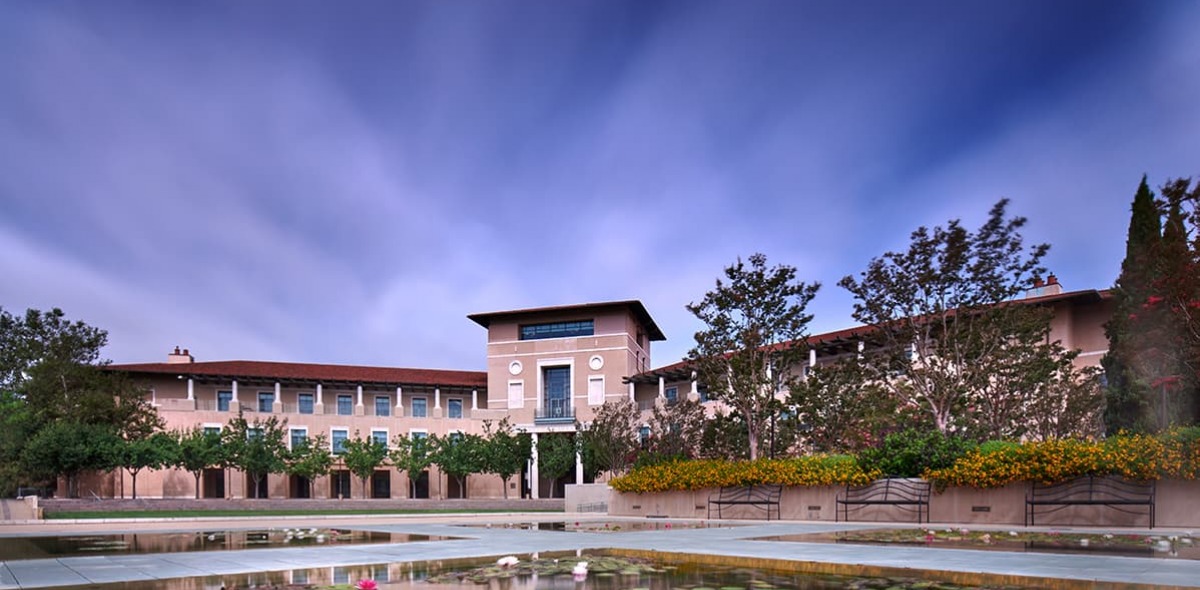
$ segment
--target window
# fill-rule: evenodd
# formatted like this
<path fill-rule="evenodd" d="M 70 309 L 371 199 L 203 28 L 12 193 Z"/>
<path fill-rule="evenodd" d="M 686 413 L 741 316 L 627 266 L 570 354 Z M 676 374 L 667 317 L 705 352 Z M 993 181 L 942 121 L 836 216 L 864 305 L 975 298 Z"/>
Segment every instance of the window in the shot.
<path fill-rule="evenodd" d="M 298 393 L 298 410 L 300 414 L 313 414 L 314 402 L 314 397 L 312 393 Z"/>
<path fill-rule="evenodd" d="M 584 336 L 590 336 L 594 334 L 594 320 L 582 320 L 578 321 L 560 322 L 525 325 L 520 327 L 520 340 L 528 340 Z"/>
<path fill-rule="evenodd" d="M 352 397 L 348 394 L 339 394 L 337 397 L 337 415 L 352 415 Z"/>
<path fill-rule="evenodd" d="M 412 399 L 412 411 L 411 413 L 412 417 L 427 417 L 427 399 L 423 397 L 416 397 Z"/>
<path fill-rule="evenodd" d="M 377 396 L 374 398 L 375 406 L 375 415 L 378 416 L 385 417 L 390 416 L 390 398 L 387 396 Z"/>
<path fill-rule="evenodd" d="M 639 444 L 641 445 L 643 449 L 648 446 L 651 432 L 650 426 L 643 425 L 639 430 L 638 435 Z"/>
<path fill-rule="evenodd" d="M 331 432 L 331 449 L 334 454 L 341 454 L 345 453 L 345 446 L 348 436 L 348 431 L 345 429 L 333 429 Z"/>
<path fill-rule="evenodd" d="M 604 403 L 604 376 L 590 376 L 588 379 L 588 401 L 589 405 L 600 405 Z"/>
<path fill-rule="evenodd" d="M 258 411 L 261 412 L 267 413 L 271 412 L 274 400 L 274 392 L 258 392 Z"/>
<path fill-rule="evenodd" d="M 543 372 L 543 400 L 547 418 L 560 418 L 569 417 L 570 403 L 571 396 L 570 387 L 571 368 L 567 366 L 558 366 L 554 367 L 544 367 Z"/>
<path fill-rule="evenodd" d="M 508 382 L 508 409 L 518 409 L 523 408 L 524 394 L 523 381 L 519 380 Z"/>
<path fill-rule="evenodd" d="M 371 437 L 372 441 L 385 447 L 385 449 L 388 445 L 388 430 L 371 430 Z"/>
<path fill-rule="evenodd" d="M 217 411 L 229 411 L 229 407 L 232 399 L 232 391 L 217 391 Z"/>
<path fill-rule="evenodd" d="M 666 399 L 668 403 L 674 403 L 678 401 L 678 388 L 674 386 L 665 388 L 664 394 Z"/>
<path fill-rule="evenodd" d="M 205 435 L 220 435 L 221 431 L 221 426 L 204 426 L 203 431 Z"/>
<path fill-rule="evenodd" d="M 424 439 L 428 437 L 428 433 L 425 431 L 419 431 L 414 430 L 410 434 L 411 439 L 415 440 Z"/>
<path fill-rule="evenodd" d="M 263 431 L 262 428 L 249 428 L 247 431 L 247 440 L 254 440 L 261 439 L 263 435 Z"/>
<path fill-rule="evenodd" d="M 448 418 L 462 418 L 463 414 L 462 399 L 453 398 L 448 400 L 448 405 L 447 414 Z"/>
<path fill-rule="evenodd" d="M 296 449 L 307 443 L 307 428 L 290 428 L 290 438 L 291 448 Z"/>

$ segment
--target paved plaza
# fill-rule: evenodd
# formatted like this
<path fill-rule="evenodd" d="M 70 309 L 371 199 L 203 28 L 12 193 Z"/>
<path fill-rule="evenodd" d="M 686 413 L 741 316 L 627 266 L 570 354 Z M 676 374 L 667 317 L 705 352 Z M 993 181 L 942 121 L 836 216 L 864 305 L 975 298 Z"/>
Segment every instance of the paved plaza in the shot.
<path fill-rule="evenodd" d="M 0 590 L 91 584 L 283 570 L 579 550 L 620 549 L 854 565 L 866 568 L 900 568 L 1093 581 L 1108 588 L 1140 583 L 1168 587 L 1200 587 L 1200 560 L 1024 553 L 914 547 L 760 541 L 760 537 L 879 527 L 878 523 L 722 521 L 743 526 L 616 532 L 568 532 L 506 528 L 503 524 L 562 521 L 648 522 L 644 519 L 606 518 L 600 514 L 519 514 L 287 517 L 232 519 L 178 519 L 147 521 L 11 522 L 0 525 L 0 536 L 100 534 L 297 527 L 338 527 L 385 532 L 461 537 L 457 540 L 401 543 L 279 548 L 209 552 L 84 556 L 11 561 L 0 563 Z M 1153 535 L 1170 535 L 1186 531 L 1154 528 Z M 1111 532 L 1151 534 L 1148 530 L 1122 529 Z M 486 523 L 496 524 L 492 528 L 459 526 Z"/>

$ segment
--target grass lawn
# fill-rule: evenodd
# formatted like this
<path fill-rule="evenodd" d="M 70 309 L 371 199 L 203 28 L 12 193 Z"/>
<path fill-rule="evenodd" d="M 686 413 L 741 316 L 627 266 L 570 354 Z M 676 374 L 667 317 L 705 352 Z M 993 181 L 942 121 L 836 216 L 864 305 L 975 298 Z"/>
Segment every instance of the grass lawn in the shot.
<path fill-rule="evenodd" d="M 66 519 L 170 518 L 205 517 L 246 517 L 291 516 L 344 515 L 362 515 L 437 514 L 539 512 L 554 513 L 562 510 L 522 510 L 518 511 L 502 509 L 342 509 L 317 510 L 148 510 L 126 511 L 83 511 L 75 512 L 65 511 L 45 514 L 46 520 Z"/>

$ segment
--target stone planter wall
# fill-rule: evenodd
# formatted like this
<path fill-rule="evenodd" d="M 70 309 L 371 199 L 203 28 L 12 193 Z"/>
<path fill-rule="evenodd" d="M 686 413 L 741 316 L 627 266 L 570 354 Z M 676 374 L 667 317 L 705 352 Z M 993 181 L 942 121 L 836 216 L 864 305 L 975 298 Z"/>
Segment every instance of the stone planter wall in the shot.
<path fill-rule="evenodd" d="M 1029 484 L 1020 483 L 994 489 L 955 487 L 932 495 L 929 508 L 931 522 L 985 525 L 1023 525 L 1025 521 L 1025 499 Z M 691 518 L 708 518 L 708 498 L 717 494 L 716 488 L 693 491 L 681 491 L 650 494 L 635 494 L 612 491 L 608 504 L 609 514 L 616 516 Z M 1156 494 L 1156 527 L 1200 527 L 1200 481 L 1163 480 L 1158 482 Z M 1039 510 L 1035 524 L 1049 526 L 1100 526 L 1145 527 L 1150 523 L 1144 507 L 1126 507 L 1136 512 L 1132 514 L 1101 506 L 1072 506 L 1050 513 Z M 781 497 L 780 514 L 784 520 L 835 521 L 836 495 L 844 491 L 844 486 L 786 487 Z M 916 522 L 916 514 L 896 507 L 873 506 L 851 511 L 849 520 L 871 522 Z M 724 507 L 722 518 L 765 519 L 764 510 L 747 507 Z"/>

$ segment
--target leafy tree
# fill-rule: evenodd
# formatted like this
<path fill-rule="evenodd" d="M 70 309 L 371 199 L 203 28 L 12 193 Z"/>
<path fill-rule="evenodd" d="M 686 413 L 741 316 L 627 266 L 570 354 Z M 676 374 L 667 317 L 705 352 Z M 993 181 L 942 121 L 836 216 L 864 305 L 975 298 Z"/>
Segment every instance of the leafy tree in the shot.
<path fill-rule="evenodd" d="M 794 409 L 794 422 L 802 440 L 809 449 L 818 452 L 856 452 L 878 444 L 897 421 L 897 408 L 894 399 L 883 385 L 869 380 L 866 366 L 855 357 L 846 358 L 811 367 L 806 378 L 793 384 L 789 394 L 789 403 Z"/>
<path fill-rule="evenodd" d="M 858 279 L 848 275 L 839 283 L 855 297 L 854 318 L 872 328 L 873 345 L 866 358 L 869 380 L 886 386 L 901 405 L 919 409 L 942 432 L 969 431 L 986 437 L 1021 435 L 1031 419 L 1027 411 L 1038 400 L 1030 400 L 1031 392 L 1060 393 L 1044 386 L 1047 372 L 1033 369 L 1061 361 L 1064 349 L 1048 342 L 1052 310 L 1033 304 L 1011 304 L 1045 270 L 1039 265 L 1049 246 L 1037 245 L 1026 249 L 1019 231 L 1027 221 L 1023 217 L 1006 218 L 1007 199 L 994 205 L 986 222 L 973 233 L 954 220 L 944 227 L 916 229 L 907 252 L 889 252 L 871 262 Z M 997 432 L 997 425 L 1012 425 L 1015 431 Z"/>
<path fill-rule="evenodd" d="M 858 457 L 859 464 L 867 471 L 877 469 L 889 477 L 921 477 L 926 470 L 947 468 L 977 445 L 968 439 L 936 430 L 924 431 L 916 429 L 906 429 L 900 432 L 888 435 L 880 445 L 863 451 Z"/>
<path fill-rule="evenodd" d="M 577 449 L 576 440 L 573 433 L 559 433 L 557 434 L 544 434 L 539 436 L 537 446 L 539 476 L 545 477 L 552 482 L 556 482 L 568 473 L 575 467 Z M 551 497 L 553 497 L 555 485 L 551 485 Z"/>
<path fill-rule="evenodd" d="M 174 434 L 178 442 L 178 452 L 174 466 L 185 470 L 193 475 L 195 483 L 195 498 L 199 499 L 201 495 L 201 488 L 200 481 L 204 470 L 225 465 L 227 458 L 227 449 L 222 443 L 222 437 L 220 433 L 215 431 L 209 432 L 199 426 L 188 430 L 176 431 Z"/>
<path fill-rule="evenodd" d="M 121 464 L 132 476 L 132 498 L 137 499 L 137 477 L 141 470 L 148 469 L 159 469 L 173 465 L 178 461 L 179 447 L 177 439 L 167 432 L 159 431 L 148 437 L 123 441 L 121 448 Z"/>
<path fill-rule="evenodd" d="M 324 434 L 318 434 L 311 438 L 306 438 L 293 446 L 288 452 L 285 461 L 286 465 L 285 469 L 288 474 L 305 478 L 308 482 L 309 490 L 309 497 L 313 497 L 313 490 L 314 480 L 318 477 L 328 475 L 332 468 L 334 460 L 328 449 L 328 441 Z"/>
<path fill-rule="evenodd" d="M 78 475 L 85 471 L 107 471 L 120 467 L 121 440 L 113 427 L 99 424 L 81 424 L 66 422 L 55 422 L 40 430 L 25 448 L 22 456 L 24 468 L 35 475 L 50 478 L 64 476 L 67 480 L 67 496 L 73 498 L 78 497 Z"/>
<path fill-rule="evenodd" d="M 354 437 L 344 441 L 341 458 L 347 469 L 361 480 L 364 499 L 368 498 L 368 480 L 377 468 L 384 463 L 388 455 L 388 450 L 386 446 L 370 437 L 359 438 L 357 430 Z"/>
<path fill-rule="evenodd" d="M 392 448 L 389 453 L 389 457 L 397 470 L 406 473 L 409 483 L 410 498 L 416 498 L 416 483 L 420 476 L 434 461 L 435 448 L 428 436 L 419 435 L 408 436 L 397 435 L 393 440 Z"/>
<path fill-rule="evenodd" d="M 261 482 L 268 474 L 285 472 L 286 466 L 284 460 L 287 455 L 286 438 L 286 422 L 273 415 L 265 420 L 258 418 L 249 423 L 240 410 L 238 416 L 230 420 L 222 432 L 222 443 L 226 449 L 226 457 L 228 464 L 240 469 L 251 478 L 253 485 L 251 496 L 257 498 Z"/>
<path fill-rule="evenodd" d="M 1133 325 L 1141 306 L 1150 297 L 1152 287 L 1157 278 L 1154 254 L 1162 237 L 1161 219 L 1153 195 L 1144 175 L 1131 205 L 1132 212 L 1127 237 L 1125 258 L 1122 263 L 1121 272 L 1113 289 L 1114 313 L 1105 326 L 1109 349 L 1102 362 L 1107 380 L 1105 422 L 1109 435 L 1123 430 L 1142 431 L 1150 429 L 1148 384 L 1139 378 L 1133 366 L 1135 352 L 1131 343 L 1140 338 L 1132 333 Z"/>
<path fill-rule="evenodd" d="M 27 404 L 16 393 L 9 391 L 0 391 L 0 496 L 13 497 L 21 486 L 33 483 L 21 464 L 21 454 L 27 443 L 37 431 Z"/>
<path fill-rule="evenodd" d="M 650 451 L 663 456 L 695 458 L 697 449 L 702 440 L 707 419 L 703 405 L 698 401 L 681 399 L 673 403 L 654 406 L 650 422 L 651 436 Z"/>
<path fill-rule="evenodd" d="M 453 433 L 444 437 L 434 437 L 434 444 L 435 448 L 434 461 L 448 477 L 453 477 L 458 483 L 461 498 L 466 498 L 466 485 L 467 479 L 471 474 L 485 472 L 487 458 L 484 439 L 477 434 Z"/>
<path fill-rule="evenodd" d="M 739 415 L 718 411 L 705 425 L 698 454 L 699 458 L 740 460 L 747 459 L 749 455 L 748 435 L 746 425 Z"/>
<path fill-rule="evenodd" d="M 770 410 L 791 377 L 791 370 L 800 366 L 807 350 L 806 329 L 813 316 L 804 312 L 820 286 L 796 281 L 796 268 L 784 265 L 768 268 L 766 256 L 754 253 L 749 259 L 749 266 L 740 260 L 724 270 L 727 283 L 718 278 L 715 288 L 699 302 L 688 305 L 688 310 L 704 323 L 705 328 L 695 334 L 696 345 L 689 353 L 688 358 L 708 388 L 709 396 L 723 402 L 736 412 L 746 425 L 750 458 L 757 458 L 764 431 L 770 422 Z"/>
<path fill-rule="evenodd" d="M 497 474 L 502 480 L 504 498 L 508 498 L 509 479 L 520 473 L 531 456 L 531 440 L 527 433 L 515 431 L 508 417 L 504 417 L 497 423 L 488 420 L 484 420 L 484 444 L 483 448 L 484 460 L 483 472 Z"/>
<path fill-rule="evenodd" d="M 636 455 L 639 445 L 637 433 L 641 413 L 636 403 L 628 399 L 607 401 L 597 408 L 593 421 L 586 425 L 579 425 L 577 429 L 586 472 L 594 478 L 607 471 L 615 476 L 625 472 Z"/>

